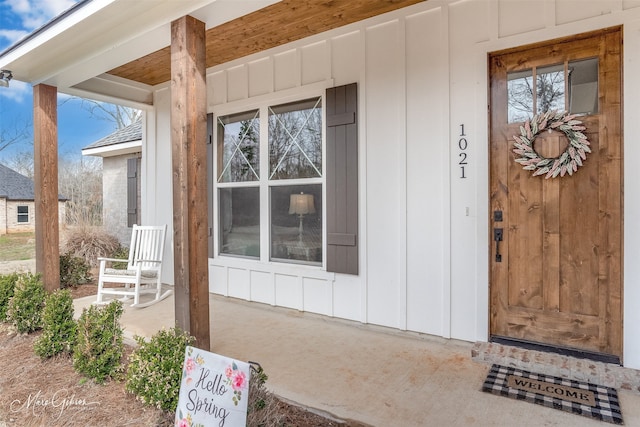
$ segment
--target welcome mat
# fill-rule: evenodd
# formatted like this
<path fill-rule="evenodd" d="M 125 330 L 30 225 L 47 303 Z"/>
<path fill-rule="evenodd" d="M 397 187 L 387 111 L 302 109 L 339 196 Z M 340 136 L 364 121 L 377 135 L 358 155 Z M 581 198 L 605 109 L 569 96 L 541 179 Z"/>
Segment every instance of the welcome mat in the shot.
<path fill-rule="evenodd" d="M 513 398 L 557 409 L 616 424 L 623 424 L 617 392 L 612 388 L 541 374 L 532 373 L 518 369 L 493 364 L 483 385 L 482 391 Z"/>

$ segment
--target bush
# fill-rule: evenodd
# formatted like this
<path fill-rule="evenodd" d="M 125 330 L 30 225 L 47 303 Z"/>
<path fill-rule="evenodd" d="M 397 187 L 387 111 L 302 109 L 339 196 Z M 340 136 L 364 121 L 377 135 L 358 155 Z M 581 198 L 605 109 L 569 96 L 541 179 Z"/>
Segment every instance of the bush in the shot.
<path fill-rule="evenodd" d="M 76 335 L 76 323 L 73 317 L 74 312 L 73 301 L 70 291 L 66 290 L 58 290 L 46 297 L 42 318 L 43 322 L 43 334 L 34 342 L 34 352 L 43 358 L 51 357 L 61 353 L 71 354 L 74 346 Z"/>
<path fill-rule="evenodd" d="M 129 254 L 129 247 L 120 246 L 109 256 L 112 258 L 119 259 L 128 260 Z M 112 262 L 112 268 L 119 269 L 126 269 L 128 262 Z"/>
<path fill-rule="evenodd" d="M 15 285 L 19 276 L 18 272 L 6 275 L 0 275 L 0 322 L 4 322 L 7 321 L 7 312 L 10 299 L 14 296 Z"/>
<path fill-rule="evenodd" d="M 105 306 L 91 306 L 83 312 L 78 320 L 77 329 L 77 338 L 73 353 L 73 366 L 76 371 L 93 379 L 98 383 L 102 383 L 109 378 L 114 378 L 118 375 L 124 351 L 123 340 L 123 330 L 118 322 L 123 312 L 123 307 L 121 301 L 115 300 Z"/>
<path fill-rule="evenodd" d="M 60 288 L 63 289 L 71 287 L 75 288 L 80 285 L 90 282 L 92 277 L 90 270 L 90 265 L 86 262 L 84 258 L 74 256 L 70 253 L 67 253 L 60 256 Z"/>
<path fill-rule="evenodd" d="M 84 259 L 86 263 L 93 267 L 98 266 L 97 257 L 109 257 L 120 245 L 118 239 L 100 227 L 84 226 L 78 226 L 65 230 L 63 238 L 63 252 Z"/>
<path fill-rule="evenodd" d="M 161 330 L 147 342 L 143 337 L 135 336 L 138 346 L 129 357 L 129 364 L 126 377 L 126 390 L 136 395 L 138 399 L 145 403 L 164 410 L 173 410 L 177 407 L 182 373 L 182 368 L 186 346 L 194 344 L 195 338 L 176 327 L 168 330 Z"/>
<path fill-rule="evenodd" d="M 42 313 L 44 305 L 46 293 L 40 275 L 35 275 L 31 273 L 26 273 L 18 276 L 13 296 L 9 302 L 7 314 L 8 319 L 19 332 L 24 333 L 30 333 L 42 328 Z"/>

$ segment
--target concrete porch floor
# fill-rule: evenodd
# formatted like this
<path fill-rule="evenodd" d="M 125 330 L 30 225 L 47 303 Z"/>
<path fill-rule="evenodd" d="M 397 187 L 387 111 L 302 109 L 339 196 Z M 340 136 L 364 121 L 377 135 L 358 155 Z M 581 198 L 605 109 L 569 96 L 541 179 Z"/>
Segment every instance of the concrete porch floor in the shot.
<path fill-rule="evenodd" d="M 367 325 L 217 296 L 210 295 L 212 351 L 235 359 L 260 363 L 269 377 L 267 387 L 276 395 L 312 410 L 342 419 L 350 419 L 374 426 L 598 426 L 607 425 L 599 421 L 533 404 L 480 392 L 489 365 L 472 361 L 473 343 L 445 339 Z M 121 321 L 127 338 L 137 335 L 150 336 L 163 327 L 169 328 L 174 325 L 174 300 L 170 297 L 153 306 L 141 309 L 126 307 Z M 640 393 L 618 389 L 625 425 L 640 426 Z M 94 300 L 94 295 L 74 301 L 76 316 Z"/>

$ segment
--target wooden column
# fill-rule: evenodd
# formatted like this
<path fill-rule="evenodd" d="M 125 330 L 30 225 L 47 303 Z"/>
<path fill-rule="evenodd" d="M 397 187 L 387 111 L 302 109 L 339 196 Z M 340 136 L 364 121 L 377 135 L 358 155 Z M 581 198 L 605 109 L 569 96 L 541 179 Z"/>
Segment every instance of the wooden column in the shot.
<path fill-rule="evenodd" d="M 191 333 L 196 339 L 196 346 L 206 350 L 210 349 L 208 270 L 207 149 L 205 54 L 205 24 L 192 17 L 186 16 L 172 22 L 171 61 L 171 128 L 172 150 L 174 249 L 175 312 L 176 326 Z"/>
<path fill-rule="evenodd" d="M 59 225 L 58 202 L 58 153 L 57 130 L 57 88 L 42 84 L 33 87 L 34 153 L 35 225 L 36 253 L 36 271 L 41 274 L 46 290 L 51 292 L 60 288 L 59 255 Z"/>

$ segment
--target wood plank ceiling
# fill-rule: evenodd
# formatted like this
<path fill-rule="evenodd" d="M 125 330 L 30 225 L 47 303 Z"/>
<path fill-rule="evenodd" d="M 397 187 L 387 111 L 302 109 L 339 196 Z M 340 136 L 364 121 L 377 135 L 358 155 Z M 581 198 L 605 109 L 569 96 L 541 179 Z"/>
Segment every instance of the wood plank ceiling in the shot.
<path fill-rule="evenodd" d="M 427 0 L 284 0 L 214 28 L 206 31 L 206 67 L 210 67 L 342 26 L 421 2 Z M 111 70 L 109 74 L 151 85 L 159 84 L 170 80 L 170 46 Z"/>

